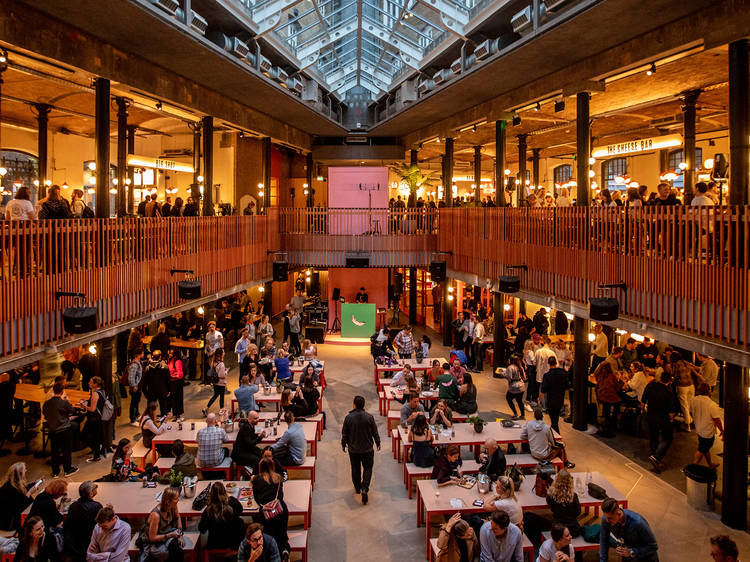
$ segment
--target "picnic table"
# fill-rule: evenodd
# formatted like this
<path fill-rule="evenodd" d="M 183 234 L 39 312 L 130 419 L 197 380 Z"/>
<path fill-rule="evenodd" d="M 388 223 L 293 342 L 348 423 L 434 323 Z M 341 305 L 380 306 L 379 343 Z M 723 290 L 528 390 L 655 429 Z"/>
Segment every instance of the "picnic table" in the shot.
<path fill-rule="evenodd" d="M 401 399 L 403 398 L 404 390 L 400 387 L 396 387 L 384 386 L 382 392 L 382 399 L 379 393 L 379 407 L 381 415 L 386 415 L 390 409 L 390 404 L 392 400 Z M 437 401 L 439 393 L 437 390 L 432 391 L 422 391 L 420 394 L 420 401 L 430 402 L 433 401 Z"/>
<path fill-rule="evenodd" d="M 385 365 L 375 364 L 374 369 L 374 376 L 375 384 L 377 385 L 379 377 L 383 373 L 402 370 L 405 364 L 409 364 L 413 372 L 420 371 L 427 371 L 431 369 L 433 361 L 438 360 L 441 365 L 448 362 L 448 360 L 442 357 L 433 358 L 424 358 L 421 363 L 417 363 L 417 359 L 396 359 L 392 365 Z"/>
<path fill-rule="evenodd" d="M 265 403 L 274 404 L 276 411 L 280 410 L 281 393 L 278 392 L 275 385 L 271 385 L 270 391 L 267 395 L 262 387 L 255 395 L 255 399 L 256 403 Z M 318 412 L 322 411 L 322 401 L 324 390 L 323 386 L 319 386 L 318 389 L 320 393 L 320 397 L 318 401 Z M 234 416 L 236 408 L 238 402 L 236 398 L 231 398 L 231 414 Z"/>

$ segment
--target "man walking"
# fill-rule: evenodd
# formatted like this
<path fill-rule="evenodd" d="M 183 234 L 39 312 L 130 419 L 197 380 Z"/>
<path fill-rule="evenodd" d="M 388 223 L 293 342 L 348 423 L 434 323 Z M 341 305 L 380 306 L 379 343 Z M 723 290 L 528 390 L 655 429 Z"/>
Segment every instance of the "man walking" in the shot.
<path fill-rule="evenodd" d="M 301 322 L 300 310 L 296 308 L 292 308 L 289 320 L 290 351 L 294 357 L 301 356 L 302 350 L 300 342 Z"/>
<path fill-rule="evenodd" d="M 414 350 L 415 345 L 412 333 L 412 326 L 407 325 L 398 333 L 394 339 L 393 344 L 397 348 L 400 358 L 405 359 L 410 359 Z"/>
<path fill-rule="evenodd" d="M 380 439 L 375 421 L 372 415 L 364 411 L 365 403 L 364 397 L 356 395 L 353 402 L 354 408 L 348 413 L 343 423 L 341 440 L 342 448 L 345 453 L 348 446 L 352 475 L 352 480 L 356 493 L 360 493 L 363 505 L 367 504 L 369 488 L 371 479 L 374 460 L 373 443 L 379 451 L 381 447 Z"/>
<path fill-rule="evenodd" d="M 53 476 L 58 477 L 60 472 L 61 463 L 66 477 L 78 472 L 78 468 L 72 465 L 73 429 L 71 419 L 76 413 L 75 408 L 63 397 L 64 391 L 64 382 L 54 382 L 53 391 L 53 396 L 44 402 L 42 410 L 48 426 L 51 446 L 51 463 Z"/>
<path fill-rule="evenodd" d="M 644 390 L 642 401 L 647 407 L 647 420 L 649 432 L 651 454 L 648 460 L 653 464 L 655 473 L 660 473 L 662 461 L 673 439 L 673 431 L 672 424 L 675 414 L 674 396 L 670 388 L 672 381 L 672 374 L 667 371 L 662 371 L 660 380 L 649 383 Z"/>
<path fill-rule="evenodd" d="M 541 385 L 541 395 L 547 406 L 547 410 L 550 420 L 550 427 L 560 434 L 559 423 L 560 412 L 564 404 L 565 393 L 569 386 L 568 373 L 558 366 L 556 355 L 548 358 L 549 371 L 543 377 Z"/>

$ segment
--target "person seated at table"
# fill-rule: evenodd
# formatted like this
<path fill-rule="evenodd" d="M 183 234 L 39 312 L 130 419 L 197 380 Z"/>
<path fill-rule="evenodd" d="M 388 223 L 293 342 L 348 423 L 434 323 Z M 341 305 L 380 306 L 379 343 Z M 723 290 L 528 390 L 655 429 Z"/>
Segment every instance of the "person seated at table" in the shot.
<path fill-rule="evenodd" d="M 207 535 L 205 547 L 207 550 L 218 549 L 233 549 L 240 541 L 244 532 L 244 524 L 241 518 L 243 508 L 239 501 L 232 495 L 228 495 L 224 484 L 220 481 L 216 481 L 211 484 L 207 504 L 201 515 L 198 527 L 199 533 Z"/>
<path fill-rule="evenodd" d="M 150 561 L 157 558 L 150 554 L 150 550 L 155 547 L 166 546 L 168 553 L 166 558 L 159 556 L 158 561 L 163 562 L 182 562 L 184 555 L 179 539 L 182 533 L 182 522 L 178 507 L 179 497 L 179 489 L 168 486 L 162 490 L 162 496 L 159 505 L 153 508 L 147 519 L 147 542 L 144 546 L 141 555 Z"/>
<path fill-rule="evenodd" d="M 510 521 L 508 514 L 501 509 L 492 513 L 489 520 L 482 525 L 479 535 L 480 547 L 480 562 L 518 562 L 523 560 L 522 541 L 522 531 Z"/>
<path fill-rule="evenodd" d="M 312 377 L 313 382 L 316 387 L 320 384 L 320 379 L 319 375 L 311 363 L 307 363 L 300 374 L 299 380 L 301 384 L 305 377 Z"/>
<path fill-rule="evenodd" d="M 248 346 L 242 361 L 242 372 L 248 374 L 250 370 L 251 365 L 257 365 L 260 358 L 257 345 L 251 342 Z"/>
<path fill-rule="evenodd" d="M 457 381 L 459 385 L 463 384 L 463 378 L 467 371 L 461 364 L 460 359 L 455 355 L 450 366 L 449 372 Z"/>
<path fill-rule="evenodd" d="M 439 359 L 434 359 L 432 362 L 431 368 L 428 372 L 427 377 L 430 383 L 436 383 L 437 377 L 444 373 L 440 363 Z"/>
<path fill-rule="evenodd" d="M 650 526 L 643 516 L 633 511 L 621 507 L 615 498 L 607 498 L 602 502 L 601 509 L 602 513 L 601 524 L 599 558 L 601 562 L 608 562 L 611 535 L 620 541 L 615 550 L 619 558 L 641 562 L 651 562 L 658 561 L 658 545 Z"/>
<path fill-rule="evenodd" d="M 92 533 L 96 524 L 96 515 L 102 507 L 101 503 L 93 499 L 97 495 L 98 485 L 94 482 L 88 480 L 81 483 L 78 488 L 79 498 L 70 505 L 63 527 L 64 541 L 64 553 L 74 562 L 84 562 L 86 558 L 86 551 L 90 542 Z"/>
<path fill-rule="evenodd" d="M 408 434 L 408 439 L 412 444 L 412 462 L 418 467 L 430 467 L 434 466 L 435 456 L 433 445 L 433 435 L 423 412 L 417 412 L 416 416 Z"/>
<path fill-rule="evenodd" d="M 267 430 L 262 430 L 259 434 L 256 430 L 259 422 L 259 415 L 257 411 L 251 411 L 247 414 L 247 418 L 241 417 L 238 422 L 239 428 L 237 436 L 233 447 L 231 456 L 234 463 L 240 466 L 250 467 L 255 472 L 262 455 L 259 445 L 267 434 Z"/>
<path fill-rule="evenodd" d="M 461 512 L 456 512 L 445 524 L 441 525 L 437 544 L 438 548 L 437 562 L 461 562 L 467 560 L 473 562 L 479 554 L 479 543 L 474 529 L 461 517 Z"/>
<path fill-rule="evenodd" d="M 156 411 L 158 406 L 158 402 L 152 401 L 147 403 L 145 410 L 139 423 L 142 435 L 142 444 L 148 449 L 152 448 L 152 443 L 154 436 L 164 433 L 167 429 L 167 425 L 162 422 L 157 427 L 157 415 Z M 168 452 L 162 447 L 156 447 L 160 450 L 160 454 Z"/>
<path fill-rule="evenodd" d="M 479 472 L 487 475 L 492 481 L 496 481 L 499 477 L 505 474 L 507 463 L 506 458 L 502 450 L 494 438 L 488 438 L 484 443 L 484 451 L 479 458 L 480 465 Z"/>
<path fill-rule="evenodd" d="M 274 454 L 272 446 L 268 445 L 263 448 L 262 455 L 260 460 L 268 459 L 274 463 L 275 471 L 283 477 L 284 481 L 288 481 L 288 474 L 285 468 L 281 464 L 278 459 Z M 258 464 L 253 470 L 257 472 Z"/>
<path fill-rule="evenodd" d="M 284 500 L 284 477 L 276 471 L 274 461 L 265 458 L 260 461 L 257 474 L 252 477 L 253 498 L 260 505 L 265 505 L 278 498 L 282 512 L 271 519 L 264 519 L 261 513 L 254 517 L 263 520 L 267 534 L 273 537 L 281 551 L 283 560 L 287 560 L 290 549 L 288 534 L 288 520 L 289 514 L 287 505 Z"/>
<path fill-rule="evenodd" d="M 42 480 L 37 483 L 27 484 L 26 479 L 27 471 L 25 462 L 18 462 L 11 465 L 7 471 L 0 486 L 0 503 L 3 507 L 0 511 L 0 529 L 8 531 L 21 531 L 21 514 L 33 501 L 33 496 L 40 488 Z"/>
<path fill-rule="evenodd" d="M 554 523 L 550 530 L 550 538 L 544 541 L 540 547 L 537 562 L 569 562 L 574 559 L 575 555 L 574 548 L 571 542 L 573 538 L 568 528 L 559 523 Z"/>
<path fill-rule="evenodd" d="M 257 364 L 254 363 L 250 365 L 249 375 L 250 383 L 258 386 L 260 390 L 267 384 L 266 380 L 264 376 L 260 370 Z"/>
<path fill-rule="evenodd" d="M 54 478 L 47 483 L 44 490 L 37 495 L 32 504 L 29 513 L 30 516 L 38 516 L 42 518 L 46 528 L 62 526 L 63 516 L 60 511 L 59 507 L 60 499 L 67 495 L 67 481 L 61 478 Z"/>
<path fill-rule="evenodd" d="M 197 432 L 198 456 L 198 461 L 201 467 L 213 467 L 221 464 L 229 452 L 226 447 L 222 447 L 229 439 L 224 429 L 217 426 L 217 422 L 216 415 L 212 413 L 206 417 L 206 427 Z"/>
<path fill-rule="evenodd" d="M 488 512 L 503 511 L 507 513 L 511 522 L 523 530 L 523 524 L 524 518 L 522 509 L 516 495 L 513 481 L 508 476 L 500 476 L 497 480 L 495 486 L 496 495 L 494 499 L 484 504 L 484 510 Z"/>
<path fill-rule="evenodd" d="M 318 412 L 318 402 L 320 398 L 320 393 L 314 384 L 314 380 L 310 375 L 306 375 L 302 380 L 301 387 L 297 387 L 293 402 L 297 401 L 301 396 L 302 401 L 298 401 L 299 405 L 303 405 L 302 400 L 307 409 L 301 412 L 301 416 L 315 416 Z"/>
<path fill-rule="evenodd" d="M 577 519 L 581 512 L 579 499 L 575 491 L 574 480 L 570 473 L 566 470 L 561 470 L 556 476 L 553 482 L 548 488 L 546 500 L 552 514 L 551 518 L 540 515 L 536 512 L 529 511 L 524 514 L 524 530 L 527 536 L 533 541 L 538 542 L 542 540 L 541 532 L 551 529 L 552 523 L 559 523 L 568 529 L 573 537 L 580 535 L 580 525 Z"/>
<path fill-rule="evenodd" d="M 176 473 L 182 473 L 183 477 L 193 477 L 198 475 L 194 454 L 185 450 L 183 440 L 177 439 L 171 444 L 171 453 L 175 460 L 170 469 Z M 169 473 L 166 472 L 159 477 L 160 483 L 169 483 Z"/>
<path fill-rule="evenodd" d="M 258 411 L 258 407 L 255 401 L 255 394 L 259 391 L 259 387 L 255 384 L 251 384 L 250 379 L 248 375 L 242 375 L 240 385 L 234 392 L 236 398 L 238 403 L 238 410 L 246 414 L 252 411 Z"/>
<path fill-rule="evenodd" d="M 274 344 L 273 337 L 264 337 L 264 343 L 259 352 L 260 358 L 257 364 L 265 379 L 271 383 L 274 379 L 274 374 L 272 369 L 274 364 L 273 360 L 276 356 L 277 350 Z"/>
<path fill-rule="evenodd" d="M 304 339 L 303 344 L 303 355 L 305 360 L 309 361 L 317 357 L 317 345 L 309 339 Z"/>
<path fill-rule="evenodd" d="M 118 517 L 111 506 L 107 506 L 100 509 L 96 516 L 96 524 L 93 530 L 91 540 L 86 553 L 87 562 L 124 562 L 129 559 L 128 551 L 131 534 L 131 528 L 129 524 Z"/>
<path fill-rule="evenodd" d="M 459 446 L 455 445 L 449 445 L 440 450 L 434 464 L 430 478 L 436 480 L 439 487 L 459 482 L 462 475 L 460 468 L 462 465 Z"/>
<path fill-rule="evenodd" d="M 473 382 L 472 377 L 469 373 L 464 374 L 463 382 L 459 388 L 459 399 L 454 403 L 453 407 L 455 411 L 464 414 L 472 414 L 476 412 L 478 408 L 476 398 L 477 400 L 477 389 Z"/>
<path fill-rule="evenodd" d="M 52 533 L 47 531 L 44 523 L 40 516 L 32 516 L 27 518 L 23 526 L 20 536 L 21 537 L 14 558 L 14 562 L 56 562 L 61 559 L 57 549 L 56 540 Z"/>
<path fill-rule="evenodd" d="M 257 561 L 266 562 L 280 562 L 281 560 L 278 547 L 275 540 L 269 535 L 263 532 L 264 526 L 256 521 L 247 526 L 245 538 L 240 544 L 238 549 L 237 558 L 237 562 L 253 562 Z"/>
<path fill-rule="evenodd" d="M 407 376 L 412 375 L 411 365 L 407 363 L 408 364 L 404 364 L 403 369 L 395 374 L 394 375 L 390 383 L 391 387 L 405 386 L 406 382 Z"/>
<path fill-rule="evenodd" d="M 534 409 L 534 420 L 530 420 L 523 428 L 520 436 L 522 440 L 528 440 L 531 456 L 540 461 L 547 460 L 551 460 L 558 457 L 563 461 L 565 468 L 574 468 L 575 464 L 568 461 L 564 445 L 556 441 L 551 427 L 543 421 L 543 411 L 538 407 Z"/>
<path fill-rule="evenodd" d="M 647 384 L 654 380 L 654 378 L 650 372 L 647 372 L 642 363 L 638 361 L 633 361 L 629 366 L 630 376 L 625 385 L 625 394 L 628 399 L 640 401 Z"/>
<path fill-rule="evenodd" d="M 423 358 L 429 358 L 429 350 L 431 347 L 431 341 L 429 337 L 424 333 L 421 337 L 419 342 L 420 348 Z"/>
<path fill-rule="evenodd" d="M 402 407 L 400 411 L 400 423 L 405 429 L 407 426 L 412 424 L 419 413 L 424 413 L 424 407 L 419 401 L 419 394 L 406 394 L 404 397 L 406 402 Z"/>
<path fill-rule="evenodd" d="M 438 398 L 445 400 L 448 406 L 452 406 L 458 397 L 459 393 L 459 385 L 457 380 L 449 371 L 450 365 L 446 363 L 443 366 L 443 374 L 439 375 L 436 380 L 439 389 Z"/>
<path fill-rule="evenodd" d="M 292 382 L 292 374 L 290 368 L 289 352 L 283 348 L 278 351 L 276 358 L 274 358 L 274 366 L 275 376 L 277 380 L 285 382 Z"/>
<path fill-rule="evenodd" d="M 449 429 L 453 424 L 451 409 L 446 404 L 445 400 L 439 399 L 433 407 L 430 413 L 430 424 L 435 425 L 441 424 Z"/>
<path fill-rule="evenodd" d="M 307 443 L 302 425 L 295 421 L 295 417 L 293 413 L 287 410 L 284 414 L 284 421 L 288 424 L 288 428 L 277 442 L 272 447 L 272 448 L 280 463 L 284 466 L 300 465 L 304 463 L 306 456 Z"/>
<path fill-rule="evenodd" d="M 137 468 L 131 460 L 132 450 L 131 441 L 127 438 L 121 438 L 117 445 L 113 457 L 111 465 L 111 470 L 107 480 L 117 482 L 137 481 L 141 475 L 142 471 Z"/>

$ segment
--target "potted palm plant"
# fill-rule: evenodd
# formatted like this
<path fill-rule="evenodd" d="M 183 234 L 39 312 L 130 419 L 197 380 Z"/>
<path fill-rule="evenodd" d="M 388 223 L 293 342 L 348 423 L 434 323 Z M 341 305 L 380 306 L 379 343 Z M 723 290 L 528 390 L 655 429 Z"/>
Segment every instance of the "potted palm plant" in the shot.
<path fill-rule="evenodd" d="M 481 433 L 486 423 L 480 416 L 476 415 L 467 418 L 466 423 L 470 423 L 473 424 L 476 433 Z"/>
<path fill-rule="evenodd" d="M 417 205 L 417 192 L 420 188 L 427 189 L 435 187 L 435 172 L 422 173 L 418 166 L 402 162 L 391 165 L 391 170 L 398 178 L 400 183 L 406 185 L 409 189 L 409 194 L 406 205 L 408 209 L 414 209 Z M 403 223 L 402 227 L 403 233 L 414 233 L 416 230 L 416 219 L 414 215 L 408 213 Z"/>

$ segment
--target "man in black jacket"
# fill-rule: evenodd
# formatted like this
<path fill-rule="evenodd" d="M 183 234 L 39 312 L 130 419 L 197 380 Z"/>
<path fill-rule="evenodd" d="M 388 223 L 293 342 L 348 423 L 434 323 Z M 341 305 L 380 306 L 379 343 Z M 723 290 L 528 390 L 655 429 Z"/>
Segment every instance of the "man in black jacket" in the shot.
<path fill-rule="evenodd" d="M 142 385 L 143 392 L 146 397 L 147 401 L 158 401 L 160 408 L 160 415 L 164 416 L 168 414 L 169 410 L 169 400 L 170 376 L 167 364 L 162 358 L 160 350 L 154 350 L 151 355 L 150 361 L 143 374 Z"/>
<path fill-rule="evenodd" d="M 85 562 L 87 551 L 96 522 L 96 515 L 102 507 L 101 503 L 93 499 L 98 491 L 98 485 L 91 481 L 83 481 L 79 487 L 79 499 L 71 504 L 63 527 L 65 553 L 70 556 L 72 562 Z"/>
<path fill-rule="evenodd" d="M 231 454 L 232 460 L 238 465 L 249 467 L 253 470 L 253 473 L 257 473 L 259 462 L 264 452 L 258 446 L 262 441 L 266 435 L 266 430 L 256 433 L 255 429 L 259 421 L 259 415 L 257 411 L 251 410 L 247 415 L 247 419 L 246 424 L 242 422 Z"/>
<path fill-rule="evenodd" d="M 348 446 L 352 473 L 352 479 L 356 493 L 361 493 L 362 504 L 367 504 L 374 460 L 373 443 L 379 451 L 381 447 L 380 439 L 375 421 L 372 415 L 364 411 L 365 403 L 364 397 L 357 395 L 354 399 L 354 409 L 349 412 L 343 423 L 341 440 L 342 448 L 345 453 Z"/>
<path fill-rule="evenodd" d="M 486 474 L 494 483 L 500 476 L 505 474 L 507 462 L 504 453 L 498 445 L 495 439 L 489 438 L 484 442 L 485 452 L 480 457 L 481 466 L 478 472 Z"/>
<path fill-rule="evenodd" d="M 66 477 L 78 472 L 78 468 L 72 465 L 73 434 L 74 430 L 71 419 L 76 413 L 75 408 L 63 397 L 64 391 L 64 382 L 58 381 L 53 384 L 53 396 L 43 403 L 43 412 L 49 432 L 51 451 L 51 464 L 53 476 L 58 477 L 60 472 L 61 463 Z"/>
<path fill-rule="evenodd" d="M 553 355 L 548 358 L 548 363 L 550 367 L 549 371 L 544 375 L 541 386 L 541 395 L 546 398 L 546 406 L 550 419 L 550 425 L 555 432 L 560 433 L 559 424 L 560 411 L 564 405 L 565 393 L 569 387 L 569 380 L 567 372 L 558 366 L 556 356 Z"/>

